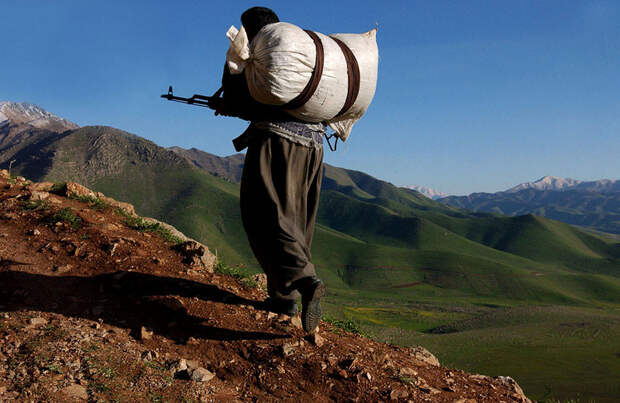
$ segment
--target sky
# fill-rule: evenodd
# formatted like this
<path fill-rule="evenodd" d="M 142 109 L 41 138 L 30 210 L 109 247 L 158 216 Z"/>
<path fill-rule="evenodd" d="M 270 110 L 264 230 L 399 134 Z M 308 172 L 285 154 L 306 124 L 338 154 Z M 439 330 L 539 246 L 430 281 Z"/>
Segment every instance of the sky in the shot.
<path fill-rule="evenodd" d="M 172 84 L 177 95 L 211 94 L 219 88 L 228 43 L 225 33 L 230 25 L 240 26 L 239 15 L 248 8 L 259 4 L 274 9 L 281 19 L 325 34 L 341 32 L 362 33 L 378 25 L 379 71 L 376 95 L 365 116 L 354 127 L 350 138 L 334 152 L 326 150 L 326 163 L 364 172 L 397 185 L 422 185 L 450 194 L 498 191 L 548 175 L 588 180 L 620 178 L 620 0 L 563 1 L 462 0 L 446 1 L 260 1 L 166 1 L 0 0 L 2 14 L 0 54 L 0 100 L 34 103 L 80 125 L 109 125 L 142 136 L 162 146 L 193 147 L 222 156 L 235 153 L 231 142 L 248 124 L 235 118 L 217 117 L 208 109 L 169 102 L 158 97 Z"/>

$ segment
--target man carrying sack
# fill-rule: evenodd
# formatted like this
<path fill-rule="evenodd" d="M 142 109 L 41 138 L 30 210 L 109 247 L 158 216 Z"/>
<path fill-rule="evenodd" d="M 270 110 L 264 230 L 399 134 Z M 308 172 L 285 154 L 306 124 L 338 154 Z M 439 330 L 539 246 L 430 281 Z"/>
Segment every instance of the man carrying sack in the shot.
<path fill-rule="evenodd" d="M 211 102 L 218 115 L 239 117 L 251 122 L 246 131 L 233 141 L 236 151 L 247 149 L 241 182 L 240 199 L 242 220 L 252 251 L 267 276 L 269 296 L 265 303 L 270 311 L 294 316 L 298 313 L 297 300 L 301 295 L 302 307 L 302 324 L 305 331 L 311 334 L 317 328 L 322 314 L 320 300 L 325 294 L 325 286 L 316 274 L 310 252 L 318 206 L 323 170 L 323 138 L 326 127 L 324 123 L 308 123 L 292 117 L 277 106 L 266 105 L 255 101 L 249 93 L 247 81 L 243 74 L 231 74 L 227 65 L 222 79 L 223 97 Z M 277 15 L 269 8 L 255 7 L 245 11 L 240 17 L 249 41 L 266 25 L 279 22 Z"/>

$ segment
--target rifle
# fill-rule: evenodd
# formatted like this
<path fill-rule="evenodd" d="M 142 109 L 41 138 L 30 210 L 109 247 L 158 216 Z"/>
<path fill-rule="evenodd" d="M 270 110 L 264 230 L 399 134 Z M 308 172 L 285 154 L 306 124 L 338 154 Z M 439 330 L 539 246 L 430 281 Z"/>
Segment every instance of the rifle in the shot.
<path fill-rule="evenodd" d="M 223 91 L 223 88 L 218 89 L 212 96 L 206 96 L 199 94 L 194 94 L 192 97 L 188 98 L 176 96 L 173 93 L 173 87 L 169 85 L 169 89 L 167 94 L 162 94 L 161 97 L 166 99 L 170 101 L 185 103 L 191 105 L 206 107 L 214 109 L 214 101 L 221 99 L 220 96 Z"/>

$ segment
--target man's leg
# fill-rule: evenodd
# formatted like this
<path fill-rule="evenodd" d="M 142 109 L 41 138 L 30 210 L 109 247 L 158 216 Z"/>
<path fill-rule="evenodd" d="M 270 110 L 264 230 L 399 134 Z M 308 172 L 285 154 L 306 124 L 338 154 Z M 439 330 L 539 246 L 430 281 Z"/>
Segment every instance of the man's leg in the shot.
<path fill-rule="evenodd" d="M 303 278 L 316 276 L 310 257 L 308 229 L 313 229 L 313 221 L 316 215 L 317 198 L 313 197 L 309 206 L 308 192 L 312 184 L 317 188 L 317 177 L 321 175 L 317 162 L 323 154 L 317 155 L 320 150 L 299 145 L 274 135 L 266 137 L 263 141 L 252 145 L 248 148 L 241 186 L 241 206 L 243 222 L 251 247 L 273 286 L 276 296 L 287 299 L 296 299 L 299 295 L 292 286 L 294 282 Z M 308 217 L 309 210 L 313 212 L 310 223 Z"/>
<path fill-rule="evenodd" d="M 322 170 L 322 150 L 293 143 L 274 134 L 248 148 L 242 181 L 241 198 L 242 217 L 249 241 L 256 256 L 267 275 L 270 288 L 270 296 L 282 300 L 295 301 L 302 293 L 302 322 L 306 331 L 312 331 L 318 324 L 321 315 L 320 300 L 325 290 L 323 283 L 317 279 L 314 267 L 310 260 L 310 246 L 318 202 Z"/>

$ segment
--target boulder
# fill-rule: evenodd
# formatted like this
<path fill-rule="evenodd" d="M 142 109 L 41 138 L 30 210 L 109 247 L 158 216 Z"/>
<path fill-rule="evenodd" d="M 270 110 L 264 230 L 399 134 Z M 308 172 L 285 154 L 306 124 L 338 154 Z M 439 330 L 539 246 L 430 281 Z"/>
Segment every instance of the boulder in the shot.
<path fill-rule="evenodd" d="M 87 391 L 85 387 L 77 384 L 73 384 L 61 390 L 64 394 L 72 400 L 70 401 L 79 401 L 88 400 L 88 395 Z"/>
<path fill-rule="evenodd" d="M 418 346 L 410 349 L 410 355 L 417 360 L 428 364 L 434 366 L 440 366 L 438 359 L 431 353 L 423 347 Z"/>
<path fill-rule="evenodd" d="M 515 380 L 508 376 L 499 376 L 494 379 L 498 380 L 503 384 L 509 387 L 513 391 L 512 397 L 523 403 L 531 403 L 531 401 L 524 393 L 522 389 Z"/>
<path fill-rule="evenodd" d="M 215 377 L 215 375 L 206 369 L 201 367 L 199 367 L 192 370 L 191 369 L 190 377 L 193 381 L 200 382 L 206 382 L 210 380 Z"/>
<path fill-rule="evenodd" d="M 38 191 L 34 190 L 35 191 L 31 191 L 30 200 L 33 201 L 41 201 L 46 200 L 50 196 L 49 192 L 42 191 Z"/>
<path fill-rule="evenodd" d="M 129 203 L 118 201 L 112 198 L 106 196 L 100 192 L 96 192 L 95 195 L 98 198 L 103 202 L 111 206 L 111 207 L 118 208 L 124 211 L 125 213 L 135 217 L 136 216 L 135 209 L 133 205 Z"/>
<path fill-rule="evenodd" d="M 153 331 L 143 326 L 142 326 L 140 330 L 140 339 L 143 340 L 147 340 L 151 339 L 153 335 Z"/>
<path fill-rule="evenodd" d="M 267 289 L 267 278 L 266 274 L 262 273 L 259 273 L 252 276 L 252 280 L 260 287 L 264 289 Z"/>
<path fill-rule="evenodd" d="M 27 188 L 32 192 L 36 191 L 43 192 L 50 192 L 54 186 L 54 183 L 50 182 L 41 182 L 39 183 L 33 183 L 29 184 Z"/>
<path fill-rule="evenodd" d="M 74 182 L 66 182 L 66 197 L 91 197 L 95 198 L 96 196 L 94 192 L 84 186 Z"/>
<path fill-rule="evenodd" d="M 40 317 L 37 317 L 29 319 L 29 325 L 33 327 L 42 326 L 47 324 L 48 323 L 47 319 Z"/>
<path fill-rule="evenodd" d="M 209 250 L 206 246 L 199 243 L 193 240 L 186 240 L 186 241 L 176 246 L 176 248 L 183 256 L 183 263 L 193 266 L 200 266 L 212 274 L 217 258 Z"/>

